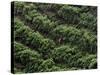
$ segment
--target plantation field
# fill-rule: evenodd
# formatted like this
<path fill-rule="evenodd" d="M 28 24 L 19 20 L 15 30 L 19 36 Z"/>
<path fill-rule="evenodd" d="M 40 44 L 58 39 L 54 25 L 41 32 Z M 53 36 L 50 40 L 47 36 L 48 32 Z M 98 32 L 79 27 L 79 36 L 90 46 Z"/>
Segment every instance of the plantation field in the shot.
<path fill-rule="evenodd" d="M 14 2 L 14 13 L 13 11 L 14 19 L 13 25 L 10 26 L 12 27 L 14 34 L 14 42 L 11 43 L 14 45 L 14 73 L 24 73 L 43 72 L 62 71 L 75 70 L 92 69 L 96 69 L 97 67 L 97 7 L 93 6 L 81 6 L 77 5 L 57 4 L 37 3 L 25 2 Z"/>

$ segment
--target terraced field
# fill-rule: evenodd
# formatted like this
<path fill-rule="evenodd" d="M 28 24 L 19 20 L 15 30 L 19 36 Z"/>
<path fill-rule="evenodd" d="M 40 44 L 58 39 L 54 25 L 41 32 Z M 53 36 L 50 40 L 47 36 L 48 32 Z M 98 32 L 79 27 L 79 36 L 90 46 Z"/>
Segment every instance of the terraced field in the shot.
<path fill-rule="evenodd" d="M 97 67 L 97 7 L 93 6 L 81 6 L 75 5 L 55 4 L 37 3 L 23 2 L 14 2 L 14 12 L 12 10 L 12 12 L 14 16 L 14 22 L 12 21 L 13 22 L 12 29 L 14 29 L 14 42 L 11 43 L 14 44 L 14 60 L 13 58 L 14 64 L 14 73 L 24 73 L 43 72 L 62 71 L 86 69 L 96 69 Z"/>

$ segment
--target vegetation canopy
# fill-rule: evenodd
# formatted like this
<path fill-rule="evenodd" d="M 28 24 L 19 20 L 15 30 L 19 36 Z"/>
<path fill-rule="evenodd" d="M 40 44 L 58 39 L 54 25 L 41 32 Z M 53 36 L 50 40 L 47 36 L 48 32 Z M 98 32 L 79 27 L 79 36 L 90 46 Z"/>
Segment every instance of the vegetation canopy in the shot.
<path fill-rule="evenodd" d="M 11 13 L 14 13 L 14 21 L 12 26 L 14 29 L 14 73 L 23 73 L 42 72 L 61 71 L 73 70 L 84 69 L 96 69 L 97 67 L 97 7 L 93 6 L 83 6 L 75 5 L 55 4 L 40 3 L 20 2 L 16 2 L 18 1 L 14 2 L 14 11 Z"/>

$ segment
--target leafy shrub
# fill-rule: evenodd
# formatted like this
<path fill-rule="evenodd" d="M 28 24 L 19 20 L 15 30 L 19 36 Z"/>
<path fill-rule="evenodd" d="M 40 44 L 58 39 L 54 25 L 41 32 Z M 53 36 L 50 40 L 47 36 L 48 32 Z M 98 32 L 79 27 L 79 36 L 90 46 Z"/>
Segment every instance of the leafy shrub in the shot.
<path fill-rule="evenodd" d="M 82 27 L 87 28 L 91 30 L 96 33 L 96 31 L 97 25 L 96 27 L 97 23 L 96 24 L 97 20 L 95 16 L 90 13 L 82 13 L 80 17 L 79 27 Z"/>
<path fill-rule="evenodd" d="M 96 69 L 97 67 L 97 60 L 96 59 L 92 59 L 90 64 L 89 67 L 91 69 Z"/>
<path fill-rule="evenodd" d="M 41 72 L 45 71 L 49 71 L 55 63 L 54 64 L 53 59 L 46 59 L 48 60 L 44 60 L 40 66 L 39 67 L 39 68 Z"/>
<path fill-rule="evenodd" d="M 14 7 L 14 14 L 16 15 L 20 15 L 20 17 L 23 13 L 24 3 L 22 2 L 15 2 Z"/>
<path fill-rule="evenodd" d="M 84 69 L 88 69 L 89 67 L 92 66 L 91 64 L 94 64 L 91 62 L 92 60 L 96 59 L 96 55 L 88 55 L 88 56 L 83 57 L 77 60 L 77 67 L 84 68 Z M 89 65 L 90 65 L 90 66 Z"/>
<path fill-rule="evenodd" d="M 37 29 L 38 30 L 42 32 L 44 32 L 44 34 L 47 33 L 52 30 L 55 25 L 54 22 L 50 21 L 47 17 L 48 16 L 44 16 L 40 15 L 42 16 L 37 16 L 33 18 L 33 23 L 34 25 Z"/>
<path fill-rule="evenodd" d="M 96 41 L 97 37 L 93 34 L 88 31 L 84 31 L 83 29 L 82 33 L 83 31 L 82 39 L 82 43 L 80 43 L 80 47 L 81 46 L 83 50 L 86 50 L 91 53 L 96 53 L 97 51 L 97 44 L 96 46 L 97 40 Z"/>
<path fill-rule="evenodd" d="M 39 53 L 35 51 L 30 49 L 31 48 L 26 47 L 23 45 L 19 43 L 16 42 L 14 43 L 15 47 L 14 45 L 15 52 L 14 56 L 15 54 L 15 61 L 20 63 L 24 65 L 28 64 L 30 62 L 38 59 L 39 57 L 40 59 L 40 54 L 37 54 Z"/>
<path fill-rule="evenodd" d="M 70 6 L 66 5 L 64 5 L 63 7 L 62 5 L 62 9 L 61 7 L 59 11 L 58 10 L 58 15 L 63 18 L 66 22 L 66 23 L 70 24 L 68 23 L 73 24 L 77 24 L 79 20 L 80 14 L 80 9 L 77 7 Z"/>
<path fill-rule="evenodd" d="M 18 29 L 22 26 L 24 26 L 24 23 L 20 20 L 18 18 L 14 18 L 14 25 L 13 25 L 15 32 L 17 28 Z"/>
<path fill-rule="evenodd" d="M 37 72 L 42 72 L 46 71 L 44 72 L 56 71 L 60 70 L 60 68 L 56 66 L 54 66 L 55 64 L 53 61 L 53 59 L 48 59 L 46 60 L 37 60 L 36 62 L 32 62 L 28 64 L 27 65 L 25 69 L 23 70 L 27 73 L 28 71 L 28 73 Z"/>
<path fill-rule="evenodd" d="M 54 49 L 54 51 L 52 53 L 54 54 L 52 55 L 55 62 L 58 63 L 66 63 L 66 64 L 70 63 L 70 60 L 71 56 L 75 55 L 77 52 L 77 48 L 71 48 L 70 46 L 66 45 L 64 46 L 62 46 Z"/>
<path fill-rule="evenodd" d="M 46 58 L 44 59 L 52 57 L 51 55 L 53 48 L 54 50 L 55 44 L 53 41 L 54 40 L 47 39 L 43 39 L 41 42 L 41 47 L 39 48 L 39 52 L 41 52 L 43 56 L 43 58 Z"/>
<path fill-rule="evenodd" d="M 52 37 L 59 42 L 59 39 L 63 39 L 62 40 L 61 42 L 65 43 L 69 42 L 73 44 L 79 44 L 80 43 L 81 35 L 82 37 L 81 31 L 73 27 L 62 26 L 61 24 L 61 26 L 57 26 L 51 33 L 52 33 Z"/>
<path fill-rule="evenodd" d="M 40 72 L 39 66 L 42 64 L 43 60 L 41 59 L 36 59 L 35 61 L 31 62 L 28 63 L 25 67 L 24 72 L 27 73 Z"/>

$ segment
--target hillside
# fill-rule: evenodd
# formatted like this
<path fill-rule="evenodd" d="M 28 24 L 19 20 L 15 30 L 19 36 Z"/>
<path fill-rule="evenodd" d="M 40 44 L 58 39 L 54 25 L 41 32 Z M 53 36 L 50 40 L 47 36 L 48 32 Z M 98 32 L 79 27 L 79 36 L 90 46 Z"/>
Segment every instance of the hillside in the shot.
<path fill-rule="evenodd" d="M 38 3 L 22 2 L 14 2 L 14 25 L 12 25 L 12 27 L 14 30 L 14 42 L 12 42 L 14 45 L 14 73 L 24 73 L 43 72 L 62 71 L 86 69 L 96 69 L 97 67 L 97 7 L 93 6 L 83 6 L 75 5 L 55 4 Z"/>

